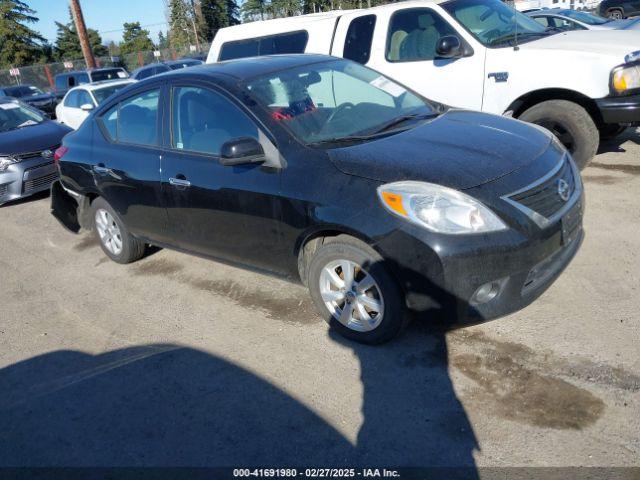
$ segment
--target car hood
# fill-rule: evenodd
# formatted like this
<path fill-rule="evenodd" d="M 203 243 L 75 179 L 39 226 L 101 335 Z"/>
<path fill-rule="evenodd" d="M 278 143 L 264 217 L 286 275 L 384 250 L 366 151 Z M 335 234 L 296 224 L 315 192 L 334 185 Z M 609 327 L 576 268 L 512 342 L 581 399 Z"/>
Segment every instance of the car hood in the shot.
<path fill-rule="evenodd" d="M 531 163 L 547 149 L 551 141 L 550 135 L 526 123 L 494 115 L 458 110 L 450 110 L 432 121 L 403 132 L 353 146 L 328 150 L 328 154 L 338 169 L 345 173 L 384 182 L 404 180 L 421 180 L 459 189 L 467 189 L 495 180 Z"/>
<path fill-rule="evenodd" d="M 38 102 L 49 101 L 56 97 L 49 93 L 43 93 L 45 94 L 33 95 L 35 96 L 24 97 L 20 99 L 26 103 L 33 103 Z"/>
<path fill-rule="evenodd" d="M 64 136 L 68 133 L 72 131 L 70 128 L 52 121 L 45 121 L 40 124 L 0 133 L 0 154 L 9 155 L 13 155 L 41 151 L 60 144 Z"/>
<path fill-rule="evenodd" d="M 549 50 L 571 52 L 599 58 L 607 56 L 612 58 L 612 62 L 616 65 L 624 63 L 626 55 L 638 50 L 640 43 L 640 31 L 630 30 L 606 30 L 586 30 L 565 32 L 547 36 L 537 40 L 521 44 L 520 49 L 525 50 Z"/>

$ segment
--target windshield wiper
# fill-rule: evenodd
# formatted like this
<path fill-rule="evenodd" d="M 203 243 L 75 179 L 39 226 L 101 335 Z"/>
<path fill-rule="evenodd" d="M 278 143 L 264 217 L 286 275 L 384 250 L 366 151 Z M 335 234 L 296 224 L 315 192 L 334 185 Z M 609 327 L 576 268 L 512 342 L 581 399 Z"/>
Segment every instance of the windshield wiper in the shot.
<path fill-rule="evenodd" d="M 546 30 L 543 32 L 511 32 L 496 38 L 489 42 L 489 45 L 494 46 L 498 44 L 508 42 L 516 39 L 517 38 L 525 38 L 535 36 L 546 36 L 551 34 L 551 32 Z"/>
<path fill-rule="evenodd" d="M 435 117 L 439 115 L 438 113 L 430 113 L 426 114 L 410 114 L 404 115 L 397 117 L 382 125 L 377 127 L 373 131 L 369 132 L 370 137 L 371 136 L 389 131 L 401 124 L 407 121 L 417 119 L 426 119 Z"/>

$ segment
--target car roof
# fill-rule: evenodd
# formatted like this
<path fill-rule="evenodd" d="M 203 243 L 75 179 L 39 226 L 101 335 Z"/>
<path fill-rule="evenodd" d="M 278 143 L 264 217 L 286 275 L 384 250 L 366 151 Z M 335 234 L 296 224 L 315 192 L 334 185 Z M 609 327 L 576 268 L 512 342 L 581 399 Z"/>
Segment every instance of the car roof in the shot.
<path fill-rule="evenodd" d="M 206 77 L 233 77 L 238 80 L 247 79 L 277 71 L 300 66 L 313 64 L 328 61 L 333 61 L 342 60 L 335 57 L 317 54 L 282 54 L 243 58 L 213 63 L 194 66 L 187 69 L 181 69 L 162 74 L 165 78 L 168 76 L 174 76 L 187 77 L 191 76 Z"/>

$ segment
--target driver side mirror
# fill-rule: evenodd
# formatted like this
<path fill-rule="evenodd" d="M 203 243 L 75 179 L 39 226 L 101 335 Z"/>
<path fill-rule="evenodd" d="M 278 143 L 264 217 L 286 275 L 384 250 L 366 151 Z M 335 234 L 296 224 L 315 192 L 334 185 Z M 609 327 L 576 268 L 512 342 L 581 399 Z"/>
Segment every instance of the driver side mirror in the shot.
<path fill-rule="evenodd" d="M 266 160 L 263 148 L 256 139 L 248 137 L 240 137 L 226 142 L 222 145 L 220 159 L 220 163 L 225 166 L 230 166 L 246 164 L 257 164 L 262 163 Z"/>
<path fill-rule="evenodd" d="M 88 103 L 81 105 L 80 109 L 83 111 L 88 112 L 94 109 L 94 106 L 91 104 Z"/>
<path fill-rule="evenodd" d="M 453 35 L 448 35 L 440 38 L 436 45 L 436 50 L 437 58 L 444 58 L 448 59 L 457 58 L 464 56 L 464 49 L 459 38 Z"/>

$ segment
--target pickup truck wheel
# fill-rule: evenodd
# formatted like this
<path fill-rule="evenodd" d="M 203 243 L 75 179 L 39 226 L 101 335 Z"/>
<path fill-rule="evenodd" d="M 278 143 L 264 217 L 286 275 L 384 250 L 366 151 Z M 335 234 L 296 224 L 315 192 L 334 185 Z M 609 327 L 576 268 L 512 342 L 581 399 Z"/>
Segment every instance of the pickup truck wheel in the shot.
<path fill-rule="evenodd" d="M 620 20 L 624 18 L 623 12 L 619 9 L 612 9 L 608 11 L 606 16 L 610 19 L 615 20 Z"/>
<path fill-rule="evenodd" d="M 97 198 L 92 204 L 92 208 L 94 223 L 94 230 L 103 252 L 113 261 L 122 264 L 127 264 L 140 259 L 144 254 L 146 245 L 142 242 L 131 235 L 126 227 L 112 208 L 103 198 Z"/>
<path fill-rule="evenodd" d="M 584 169 L 595 155 L 599 145 L 599 132 L 592 118 L 584 108 L 574 102 L 563 100 L 550 100 L 539 103 L 528 109 L 519 116 L 520 120 L 540 125 L 553 133 L 567 149 L 580 169 Z"/>
<path fill-rule="evenodd" d="M 624 132 L 627 128 L 626 126 L 615 124 L 609 124 L 603 126 L 599 128 L 600 137 L 601 141 L 611 140 Z"/>
<path fill-rule="evenodd" d="M 405 306 L 402 293 L 396 281 L 388 272 L 378 254 L 364 243 L 347 236 L 340 236 L 319 248 L 311 260 L 309 268 L 308 287 L 315 306 L 332 328 L 343 336 L 361 343 L 370 344 L 379 344 L 394 338 L 406 324 Z"/>

